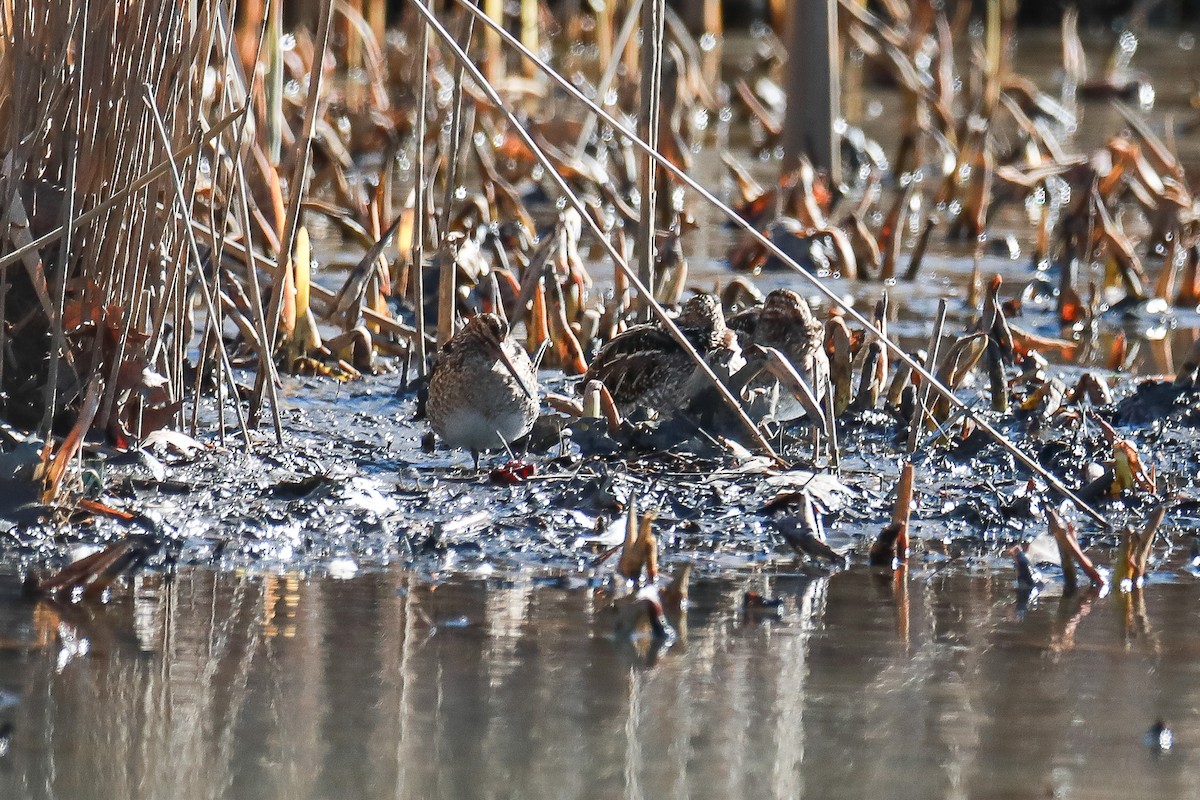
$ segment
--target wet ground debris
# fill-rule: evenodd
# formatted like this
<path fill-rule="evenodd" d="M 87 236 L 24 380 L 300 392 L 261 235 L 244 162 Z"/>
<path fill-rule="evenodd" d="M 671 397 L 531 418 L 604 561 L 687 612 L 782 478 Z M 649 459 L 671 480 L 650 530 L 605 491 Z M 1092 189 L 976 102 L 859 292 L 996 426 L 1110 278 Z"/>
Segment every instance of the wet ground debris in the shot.
<path fill-rule="evenodd" d="M 162 547 L 162 543 L 154 537 L 143 534 L 131 534 L 98 551 L 77 560 L 48 576 L 40 578 L 30 575 L 23 586 L 27 595 L 34 597 L 99 599 L 115 581 L 140 569 Z"/>
<path fill-rule="evenodd" d="M 909 551 L 909 527 L 912 513 L 915 469 L 911 462 L 906 461 L 902 467 L 896 491 L 896 498 L 893 508 L 891 522 L 884 527 L 872 543 L 869 554 L 869 563 L 874 566 L 882 566 L 894 568 L 908 559 Z"/>
<path fill-rule="evenodd" d="M 1106 576 L 1096 568 L 1080 547 L 1074 526 L 1067 522 L 1053 509 L 1047 509 L 1050 531 L 1054 538 L 1058 548 L 1063 577 L 1064 591 L 1071 592 L 1078 586 L 1077 568 L 1083 571 L 1094 587 L 1102 587 L 1108 584 Z"/>

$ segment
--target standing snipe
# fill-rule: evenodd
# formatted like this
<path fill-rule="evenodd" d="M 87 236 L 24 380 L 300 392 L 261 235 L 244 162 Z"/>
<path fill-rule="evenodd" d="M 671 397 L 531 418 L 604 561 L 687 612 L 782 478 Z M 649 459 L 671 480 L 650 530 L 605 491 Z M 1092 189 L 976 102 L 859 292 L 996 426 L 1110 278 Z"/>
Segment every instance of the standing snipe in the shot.
<path fill-rule="evenodd" d="M 751 344 L 778 349 L 808 383 L 819 402 L 823 400 L 829 378 L 829 363 L 823 348 L 823 326 L 814 316 L 805 299 L 795 291 L 788 289 L 776 289 L 768 294 L 763 305 L 740 313 L 731 319 L 730 326 L 742 336 L 744 345 Z M 805 415 L 804 407 L 788 393 L 781 393 L 773 417 L 781 422 Z M 775 385 L 774 379 L 767 376 L 758 380 Z"/>
<path fill-rule="evenodd" d="M 695 362 L 665 329 L 655 323 L 633 327 L 616 336 L 598 352 L 580 386 L 595 378 L 603 382 L 623 412 L 640 407 L 663 414 L 678 407 L 683 400 L 682 390 L 696 368 Z M 676 323 L 684 335 L 703 357 L 725 343 L 729 334 L 719 300 L 715 295 L 701 294 L 687 300 Z"/>
<path fill-rule="evenodd" d="M 537 419 L 539 406 L 536 371 L 523 348 L 507 339 L 509 327 L 495 314 L 483 313 L 476 316 L 441 349 L 430 375 L 427 413 L 434 432 L 449 446 L 470 449 L 477 469 L 480 451 L 504 446 L 528 433 Z"/>

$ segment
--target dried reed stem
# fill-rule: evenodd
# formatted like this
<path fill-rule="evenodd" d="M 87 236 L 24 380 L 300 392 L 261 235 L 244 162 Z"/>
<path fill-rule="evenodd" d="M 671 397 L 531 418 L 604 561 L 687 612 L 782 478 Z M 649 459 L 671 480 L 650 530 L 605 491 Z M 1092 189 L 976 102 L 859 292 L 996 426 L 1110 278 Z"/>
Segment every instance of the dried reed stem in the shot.
<path fill-rule="evenodd" d="M 651 154 L 660 166 L 703 198 L 775 256 L 809 282 L 816 290 L 879 341 L 900 361 L 904 362 L 946 400 L 972 419 L 976 425 L 1021 463 L 1039 476 L 1058 493 L 1069 500 L 1106 529 L 1113 528 L 1108 519 L 1084 501 L 1058 478 L 1009 440 L 943 384 L 928 370 L 896 343 L 882 334 L 872 322 L 820 279 L 808 272 L 771 240 L 683 170 L 676 166 L 579 90 L 536 55 L 524 48 L 515 38 L 483 16 L 465 0 L 455 1 L 499 34 L 505 42 L 538 65 L 549 78 L 566 92 L 590 108 L 606 123 L 640 149 Z"/>
<path fill-rule="evenodd" d="M 424 249 L 427 219 L 425 175 L 425 143 L 427 128 L 428 72 L 429 50 L 428 27 L 422 24 L 418 49 L 418 97 L 416 113 L 415 141 L 414 190 L 415 203 L 414 230 L 411 255 L 412 271 L 412 298 L 415 314 L 416 329 L 423 333 L 426 329 L 424 279 Z M 423 337 L 416 339 L 418 375 L 424 376 L 427 368 L 427 355 Z"/>
<path fill-rule="evenodd" d="M 417 0 L 410 0 L 468 71 L 487 97 L 504 115 L 515 132 L 539 161 L 561 194 L 580 214 L 584 222 L 618 267 L 641 294 L 647 298 L 649 307 L 675 342 L 688 353 L 763 452 L 780 464 L 785 463 L 777 454 L 738 402 L 661 306 L 654 299 L 647 288 L 617 251 L 609 238 L 605 236 L 583 202 L 570 188 L 553 163 L 525 129 L 514 113 L 505 106 L 495 89 L 484 78 L 481 72 L 435 17 Z M 467 5 L 474 14 L 482 13 Z"/>
<path fill-rule="evenodd" d="M 636 244 L 636 258 L 641 282 L 652 290 L 656 285 L 655 239 L 658 202 L 657 195 L 657 167 L 654 159 L 649 153 L 658 150 L 663 40 L 665 25 L 664 0 L 642 0 L 642 65 L 638 122 L 640 131 L 649 148 L 641 157 L 639 171 L 640 216 Z M 644 316 L 650 296 L 638 296 L 637 309 Z"/>

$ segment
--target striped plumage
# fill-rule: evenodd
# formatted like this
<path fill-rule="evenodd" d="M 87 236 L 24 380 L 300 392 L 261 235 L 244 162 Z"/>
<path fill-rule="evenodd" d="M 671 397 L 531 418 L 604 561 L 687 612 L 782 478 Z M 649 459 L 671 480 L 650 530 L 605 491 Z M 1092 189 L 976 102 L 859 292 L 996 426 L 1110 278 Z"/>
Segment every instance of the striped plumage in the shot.
<path fill-rule="evenodd" d="M 736 331 L 744 346 L 753 345 L 774 347 L 780 351 L 807 382 L 818 400 L 823 400 L 829 378 L 829 363 L 823 348 L 823 326 L 813 315 L 809 305 L 802 296 L 790 289 L 777 289 L 768 294 L 762 306 L 749 309 L 738 314 L 730 321 L 730 327 Z M 804 408 L 788 393 L 782 393 L 773 417 L 778 420 L 790 420 L 804 415 Z M 770 375 L 758 378 L 757 384 L 773 386 L 776 382 Z"/>
<path fill-rule="evenodd" d="M 580 386 L 595 378 L 605 384 L 623 413 L 638 407 L 664 414 L 678 408 L 683 399 L 682 392 L 697 366 L 688 353 L 658 323 L 633 327 L 616 336 L 602 348 L 593 360 Z M 675 322 L 685 337 L 701 355 L 707 355 L 725 342 L 729 334 L 719 300 L 715 295 L 701 294 L 688 299 Z"/>
<path fill-rule="evenodd" d="M 531 429 L 538 415 L 539 404 L 536 372 L 525 350 L 508 339 L 508 327 L 496 314 L 484 313 L 473 318 L 440 351 L 429 378 L 429 392 L 426 410 L 432 429 L 448 446 L 470 449 L 478 465 L 479 451 L 501 447 L 527 434 Z"/>

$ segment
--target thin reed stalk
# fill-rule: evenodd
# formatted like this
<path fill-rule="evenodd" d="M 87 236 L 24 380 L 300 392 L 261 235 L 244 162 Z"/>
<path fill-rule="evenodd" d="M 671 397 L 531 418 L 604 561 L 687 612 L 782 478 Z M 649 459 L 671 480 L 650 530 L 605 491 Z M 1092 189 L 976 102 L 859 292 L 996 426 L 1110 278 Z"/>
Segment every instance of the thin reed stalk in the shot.
<path fill-rule="evenodd" d="M 465 67 L 487 97 L 502 113 L 527 148 L 533 153 L 561 194 L 580 214 L 586 225 L 614 262 L 642 296 L 646 297 L 648 306 L 677 344 L 690 356 L 759 447 L 777 463 L 784 463 L 733 395 L 661 306 L 651 295 L 647 286 L 641 282 L 636 273 L 620 255 L 609 238 L 605 236 L 583 202 L 570 188 L 553 163 L 525 129 L 514 113 L 504 105 L 499 95 L 449 33 L 419 0 L 410 0 L 455 56 Z M 478 13 L 472 6 L 472 13 Z"/>
<path fill-rule="evenodd" d="M 643 137 L 652 151 L 658 150 L 663 42 L 665 23 L 664 0 L 642 0 L 642 66 L 638 123 Z M 656 287 L 655 238 L 658 202 L 657 193 L 657 170 L 654 158 L 643 154 L 639 170 L 640 217 L 637 235 L 636 257 L 641 282 L 649 287 Z M 645 313 L 649 296 L 640 294 L 637 302 L 640 313 Z"/>
<path fill-rule="evenodd" d="M 846 317 L 855 321 L 895 357 L 906 364 L 950 404 L 957 408 L 1018 461 L 1040 477 L 1053 489 L 1106 529 L 1113 528 L 1107 518 L 1084 501 L 1058 478 L 1006 437 L 940 381 L 920 362 L 880 331 L 876 325 L 820 279 L 805 269 L 775 243 L 702 185 L 639 137 L 560 75 L 537 55 L 527 50 L 512 36 L 494 24 L 464 0 L 456 0 L 459 4 L 495 31 L 501 38 L 525 57 L 534 61 L 551 80 L 570 95 L 586 105 L 617 133 L 628 138 L 637 148 L 651 154 L 658 164 L 716 208 L 732 222 L 754 238 L 756 242 L 801 276 L 833 305 L 841 309 Z"/>
<path fill-rule="evenodd" d="M 426 330 L 424 276 L 424 253 L 427 219 L 426 199 L 428 195 L 425 184 L 425 153 L 426 149 L 429 53 L 428 26 L 422 25 L 417 49 L 418 65 L 418 82 L 415 133 L 414 188 L 415 204 L 414 229 L 411 254 L 412 300 L 415 313 L 416 329 L 422 333 Z M 428 365 L 424 337 L 416 339 L 418 375 L 424 376 Z"/>

